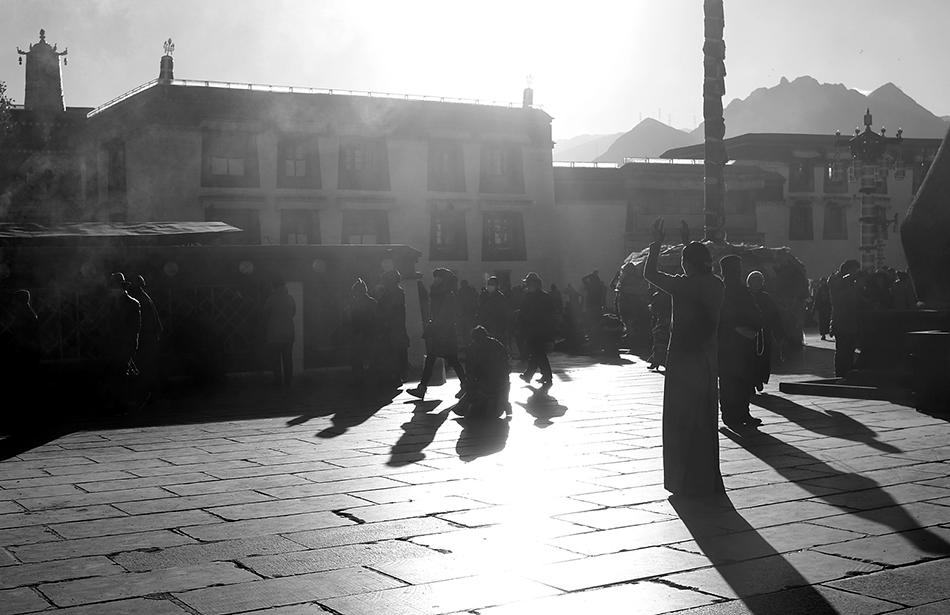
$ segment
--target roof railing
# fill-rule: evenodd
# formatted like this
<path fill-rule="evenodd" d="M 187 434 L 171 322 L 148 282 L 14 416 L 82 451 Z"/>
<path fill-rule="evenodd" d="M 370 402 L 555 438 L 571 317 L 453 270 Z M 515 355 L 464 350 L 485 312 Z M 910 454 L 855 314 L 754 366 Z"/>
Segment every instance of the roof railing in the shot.
<path fill-rule="evenodd" d="M 554 161 L 552 166 L 560 168 L 619 168 L 621 163 L 611 162 L 600 162 L 594 161 L 590 162 L 578 161 Z"/>
<path fill-rule="evenodd" d="M 340 89 L 318 88 L 302 86 L 288 86 L 207 80 L 173 79 L 166 83 L 174 86 L 231 89 L 278 93 L 357 96 L 398 100 L 463 104 L 512 108 L 522 108 L 519 103 L 429 95 Z M 154 79 L 128 91 L 97 107 L 88 113 L 86 117 L 91 117 L 124 100 L 159 83 L 159 79 Z M 543 110 L 543 107 L 535 105 L 530 108 Z"/>

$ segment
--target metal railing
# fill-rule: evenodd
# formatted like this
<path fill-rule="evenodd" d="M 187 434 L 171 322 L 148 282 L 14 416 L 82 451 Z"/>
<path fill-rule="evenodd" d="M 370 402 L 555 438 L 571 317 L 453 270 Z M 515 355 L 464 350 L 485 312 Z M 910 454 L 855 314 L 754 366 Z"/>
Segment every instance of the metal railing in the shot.
<path fill-rule="evenodd" d="M 165 82 L 172 86 L 214 88 L 279 93 L 339 95 L 426 102 L 436 102 L 512 108 L 521 108 L 521 105 L 513 102 L 507 102 L 417 94 L 408 94 L 344 89 L 337 89 L 230 82 L 207 80 L 174 79 Z M 160 80 L 154 79 L 130 90 L 97 107 L 88 113 L 86 117 L 91 117 L 114 105 L 158 84 Z M 542 106 L 533 106 L 530 108 L 544 110 Z"/>
<path fill-rule="evenodd" d="M 593 162 L 571 161 L 554 161 L 552 166 L 560 168 L 619 168 L 622 164 L 614 162 Z"/>

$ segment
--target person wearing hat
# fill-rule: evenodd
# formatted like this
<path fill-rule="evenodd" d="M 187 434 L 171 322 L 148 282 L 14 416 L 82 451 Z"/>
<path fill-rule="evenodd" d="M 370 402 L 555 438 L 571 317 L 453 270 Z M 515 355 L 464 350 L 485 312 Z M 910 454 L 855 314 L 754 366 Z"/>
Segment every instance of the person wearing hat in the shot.
<path fill-rule="evenodd" d="M 778 307 L 765 288 L 765 276 L 759 271 L 753 271 L 747 276 L 746 284 L 763 319 L 763 326 L 756 340 L 756 363 L 757 367 L 755 389 L 761 393 L 771 374 L 773 354 L 778 362 L 782 362 L 782 342 L 784 338 L 781 312 Z"/>
<path fill-rule="evenodd" d="M 479 304 L 476 319 L 477 324 L 485 328 L 489 336 L 499 340 L 507 349 L 508 343 L 508 327 L 511 316 L 508 298 L 500 290 L 498 278 L 490 275 L 486 282 L 486 287 L 482 292 L 479 298 Z"/>
<path fill-rule="evenodd" d="M 555 310 L 549 294 L 544 291 L 541 277 L 536 272 L 531 272 L 522 280 L 525 291 L 518 314 L 518 326 L 524 340 L 527 365 L 526 371 L 520 376 L 525 382 L 531 382 L 536 371 L 541 370 L 541 384 L 550 385 L 553 381 L 552 371 L 547 355 L 547 345 L 553 341 L 555 325 Z"/>
<path fill-rule="evenodd" d="M 405 293 L 401 285 L 401 275 L 397 270 L 383 272 L 377 286 L 375 296 L 378 303 L 381 334 L 380 341 L 382 347 L 380 353 L 379 364 L 381 375 L 387 383 L 397 387 L 401 386 L 405 379 L 408 366 L 408 355 L 409 339 L 406 327 L 406 302 Z"/>
<path fill-rule="evenodd" d="M 449 269 L 438 268 L 433 271 L 433 282 L 429 294 L 429 321 L 426 325 L 423 334 L 426 344 L 426 356 L 420 381 L 418 386 L 407 391 L 411 395 L 423 400 L 437 358 L 443 358 L 458 376 L 462 388 L 457 396 L 461 398 L 465 383 L 465 372 L 458 358 L 457 324 L 458 320 L 458 302 L 456 293 L 457 279 Z"/>
<path fill-rule="evenodd" d="M 751 417 L 749 404 L 757 382 L 756 338 L 763 328 L 763 319 L 755 302 L 741 275 L 741 257 L 731 254 L 720 258 L 724 287 L 724 293 L 719 326 L 719 373 L 720 405 L 723 423 L 735 432 L 762 424 L 760 419 Z"/>
<path fill-rule="evenodd" d="M 658 271 L 658 260 L 665 235 L 662 219 L 657 219 L 652 230 L 652 241 L 643 273 L 644 279 L 672 297 L 672 320 L 664 388 L 662 426 L 664 487 L 675 495 L 696 497 L 709 496 L 725 492 L 719 466 L 717 332 L 723 293 L 723 282 L 712 273 L 711 256 L 707 247 L 700 242 L 691 242 L 682 249 L 681 264 L 684 274 L 673 275 Z"/>
<path fill-rule="evenodd" d="M 122 272 L 111 273 L 109 282 L 110 302 L 108 324 L 110 328 L 106 356 L 107 375 L 105 382 L 108 388 L 107 395 L 114 411 L 126 411 L 127 380 L 129 376 L 137 374 L 135 359 L 141 327 L 141 307 L 139 302 L 128 294 L 130 286 Z"/>
<path fill-rule="evenodd" d="M 142 275 L 138 275 L 133 282 L 129 291 L 130 296 L 139 302 L 141 311 L 141 325 L 136 356 L 136 365 L 140 372 L 145 392 L 151 394 L 157 390 L 160 380 L 159 365 L 161 336 L 163 329 L 162 323 L 156 307 L 146 289 L 147 285 L 145 279 Z"/>

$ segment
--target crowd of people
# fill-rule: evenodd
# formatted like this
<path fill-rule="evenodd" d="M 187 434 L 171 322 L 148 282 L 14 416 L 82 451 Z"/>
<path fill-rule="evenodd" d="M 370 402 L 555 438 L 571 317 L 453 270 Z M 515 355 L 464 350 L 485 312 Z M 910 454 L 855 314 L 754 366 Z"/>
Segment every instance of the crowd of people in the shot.
<path fill-rule="evenodd" d="M 855 366 L 856 351 L 863 345 L 862 337 L 869 332 L 868 316 L 876 311 L 887 310 L 911 310 L 917 308 L 917 297 L 909 274 L 905 271 L 884 267 L 871 272 L 862 269 L 858 260 L 850 259 L 843 262 L 832 275 L 815 280 L 811 285 L 809 298 L 806 304 L 806 311 L 817 327 L 821 340 L 835 339 L 835 376 L 844 378 Z"/>

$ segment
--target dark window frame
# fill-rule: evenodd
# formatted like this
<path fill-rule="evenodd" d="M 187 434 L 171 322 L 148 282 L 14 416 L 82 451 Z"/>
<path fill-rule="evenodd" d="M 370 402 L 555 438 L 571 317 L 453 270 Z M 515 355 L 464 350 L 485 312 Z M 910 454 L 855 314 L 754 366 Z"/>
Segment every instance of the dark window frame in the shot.
<path fill-rule="evenodd" d="M 525 194 L 523 147 L 517 144 L 503 143 L 483 143 L 481 148 L 479 192 L 486 193 Z"/>
<path fill-rule="evenodd" d="M 277 188 L 302 188 L 319 189 L 322 185 L 319 150 L 317 137 L 310 135 L 301 135 L 281 134 L 278 141 Z M 299 171 L 301 164 L 304 168 L 303 175 L 292 175 L 288 173 L 288 166 L 291 162 L 295 163 L 295 170 Z"/>
<path fill-rule="evenodd" d="M 319 215 L 318 210 L 298 208 L 288 208 L 280 210 L 280 242 L 284 245 L 318 245 L 322 243 Z M 295 232 L 300 230 L 300 226 L 294 223 L 304 221 L 305 233 Z M 306 241 L 299 241 L 301 235 L 306 235 Z"/>
<path fill-rule="evenodd" d="M 813 205 L 810 203 L 795 203 L 789 209 L 789 213 L 788 236 L 790 241 L 802 241 L 814 239 L 814 222 Z"/>
<path fill-rule="evenodd" d="M 429 141 L 428 149 L 427 172 L 427 184 L 428 190 L 438 192 L 466 192 L 466 186 L 464 149 L 461 143 L 457 141 L 439 140 Z"/>
<path fill-rule="evenodd" d="M 340 141 L 339 154 L 338 188 L 346 190 L 390 191 L 390 178 L 387 140 L 382 138 L 346 137 Z"/>
<path fill-rule="evenodd" d="M 847 207 L 842 203 L 832 201 L 825 204 L 822 237 L 825 240 L 848 240 Z"/>
<path fill-rule="evenodd" d="M 806 158 L 796 158 L 791 161 L 789 165 L 789 176 L 788 191 L 791 193 L 800 193 L 798 192 L 810 193 L 815 191 L 815 164 L 814 160 Z"/>
<path fill-rule="evenodd" d="M 452 210 L 442 210 L 431 213 L 430 234 L 430 250 L 429 261 L 439 260 L 448 261 L 468 261 L 468 245 L 466 215 L 464 211 Z"/>
<path fill-rule="evenodd" d="M 483 212 L 482 255 L 482 261 L 527 261 L 527 251 L 526 247 L 524 217 L 521 212 L 503 211 Z M 506 232 L 510 234 L 509 245 L 505 246 L 497 245 L 494 239 Z M 508 225 L 507 232 L 502 225 Z"/>
<path fill-rule="evenodd" d="M 212 187 L 260 187 L 259 159 L 256 133 L 243 130 L 219 130 L 205 129 L 202 133 L 202 174 L 201 181 L 203 186 Z M 230 174 L 232 164 L 237 166 L 236 160 L 241 160 L 243 174 Z M 228 173 L 218 173 L 216 167 L 222 159 L 227 161 Z"/>
<path fill-rule="evenodd" d="M 389 244 L 390 240 L 389 215 L 388 210 L 368 209 L 352 209 L 342 211 L 341 238 L 341 243 L 347 245 L 372 245 Z M 372 229 L 377 240 L 374 244 L 368 244 L 362 241 L 358 244 L 350 241 L 351 237 L 358 235 L 362 238 L 372 233 L 355 233 L 361 226 L 365 229 Z"/>

